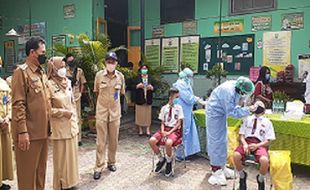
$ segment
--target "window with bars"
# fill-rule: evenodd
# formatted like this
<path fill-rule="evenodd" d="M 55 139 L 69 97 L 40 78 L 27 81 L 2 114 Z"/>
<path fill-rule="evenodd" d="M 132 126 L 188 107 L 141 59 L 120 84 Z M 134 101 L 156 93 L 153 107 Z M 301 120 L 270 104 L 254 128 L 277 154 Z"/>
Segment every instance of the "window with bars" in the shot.
<path fill-rule="evenodd" d="M 276 9 L 276 0 L 229 0 L 230 4 L 230 15 L 234 15 L 245 14 L 256 12 L 262 12 L 274 10 Z"/>
<path fill-rule="evenodd" d="M 195 0 L 161 0 L 160 3 L 161 3 L 160 8 L 160 12 L 161 24 L 171 23 L 187 21 L 188 20 L 194 20 L 195 18 Z"/>

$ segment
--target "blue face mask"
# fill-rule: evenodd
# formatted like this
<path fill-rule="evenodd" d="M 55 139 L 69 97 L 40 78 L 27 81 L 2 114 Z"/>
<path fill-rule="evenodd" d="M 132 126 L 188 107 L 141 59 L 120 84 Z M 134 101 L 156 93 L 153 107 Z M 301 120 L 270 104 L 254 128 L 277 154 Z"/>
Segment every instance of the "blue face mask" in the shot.
<path fill-rule="evenodd" d="M 173 99 L 173 103 L 172 101 L 173 105 L 177 105 L 179 102 L 179 98 L 177 98 Z"/>
<path fill-rule="evenodd" d="M 266 74 L 265 78 L 268 82 L 270 79 L 270 74 Z"/>

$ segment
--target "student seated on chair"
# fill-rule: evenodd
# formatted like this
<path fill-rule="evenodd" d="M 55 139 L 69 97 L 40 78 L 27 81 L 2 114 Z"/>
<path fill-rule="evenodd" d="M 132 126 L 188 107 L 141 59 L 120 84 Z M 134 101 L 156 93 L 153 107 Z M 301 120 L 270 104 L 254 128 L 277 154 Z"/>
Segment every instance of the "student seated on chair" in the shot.
<path fill-rule="evenodd" d="M 265 185 L 264 178 L 268 171 L 269 166 L 268 153 L 268 146 L 272 140 L 275 140 L 275 135 L 272 123 L 268 118 L 264 117 L 265 110 L 265 106 L 263 102 L 257 101 L 255 104 L 257 108 L 254 115 L 247 117 L 244 121 L 239 131 L 240 139 L 241 144 L 236 148 L 234 155 L 234 160 L 235 166 L 240 175 L 240 180 L 239 182 L 240 186 L 240 190 L 247 190 L 246 183 L 247 173 L 243 169 L 242 162 L 251 154 L 253 154 L 256 162 L 260 163 L 260 168 L 259 175 L 256 177 L 258 185 L 258 190 L 265 190 Z"/>
<path fill-rule="evenodd" d="M 181 129 L 182 125 L 182 121 L 184 117 L 182 108 L 178 103 L 179 91 L 175 88 L 171 88 L 169 91 L 169 103 L 162 107 L 159 116 L 160 121 L 161 119 L 161 129 L 158 131 L 150 138 L 149 143 L 152 149 L 159 159 L 159 161 L 156 165 L 155 172 L 159 173 L 166 162 L 167 162 L 166 167 L 165 175 L 169 177 L 172 173 L 172 150 L 174 143 L 178 141 L 182 137 L 182 133 Z M 165 143 L 166 158 L 164 157 L 159 149 L 159 145 L 160 141 L 164 141 Z"/>

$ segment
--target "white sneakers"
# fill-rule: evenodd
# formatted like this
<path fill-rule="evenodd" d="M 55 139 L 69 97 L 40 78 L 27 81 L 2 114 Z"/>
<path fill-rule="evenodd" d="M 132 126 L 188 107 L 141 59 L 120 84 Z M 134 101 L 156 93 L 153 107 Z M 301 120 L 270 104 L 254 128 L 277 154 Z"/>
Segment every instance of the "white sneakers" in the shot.
<path fill-rule="evenodd" d="M 208 182 L 212 185 L 218 185 L 223 186 L 227 185 L 227 183 L 223 169 L 219 169 L 221 170 L 217 170 L 216 172 L 212 172 L 212 174 L 208 180 Z"/>
<path fill-rule="evenodd" d="M 235 178 L 235 174 L 234 170 L 230 169 L 226 167 L 224 167 L 223 172 L 224 170 L 224 174 L 226 178 L 227 179 L 231 179 Z"/>
<path fill-rule="evenodd" d="M 217 172 L 212 172 L 212 174 L 208 180 L 208 182 L 212 185 L 218 185 L 223 186 L 227 185 L 227 180 L 225 179 L 230 179 L 234 178 L 235 174 L 234 176 L 234 171 L 230 169 L 225 167 L 225 168 L 215 171 Z"/>

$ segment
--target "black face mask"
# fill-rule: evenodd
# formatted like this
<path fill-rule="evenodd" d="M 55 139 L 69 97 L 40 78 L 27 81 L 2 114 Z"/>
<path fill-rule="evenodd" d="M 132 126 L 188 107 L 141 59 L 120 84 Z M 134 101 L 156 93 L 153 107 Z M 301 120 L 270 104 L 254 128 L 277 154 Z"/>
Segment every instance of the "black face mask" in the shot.
<path fill-rule="evenodd" d="M 265 110 L 266 109 L 260 106 L 258 106 L 255 112 L 255 114 L 262 114 Z"/>
<path fill-rule="evenodd" d="M 75 62 L 73 61 L 69 61 L 71 62 L 67 62 L 68 66 L 70 67 L 74 67 L 75 66 Z"/>
<path fill-rule="evenodd" d="M 38 56 L 38 60 L 40 64 L 41 65 L 45 63 L 47 58 L 45 54 L 41 54 Z"/>

